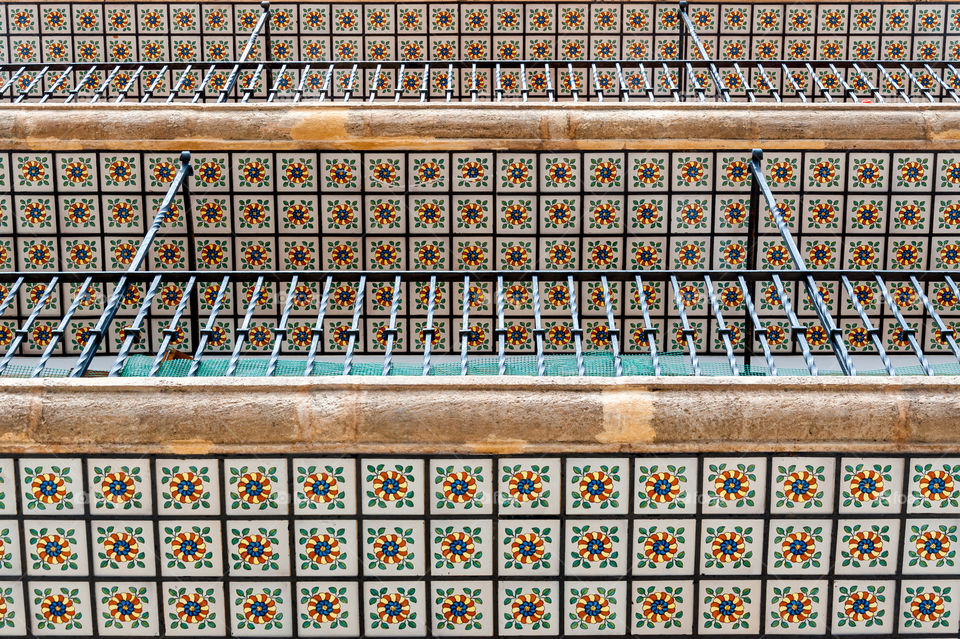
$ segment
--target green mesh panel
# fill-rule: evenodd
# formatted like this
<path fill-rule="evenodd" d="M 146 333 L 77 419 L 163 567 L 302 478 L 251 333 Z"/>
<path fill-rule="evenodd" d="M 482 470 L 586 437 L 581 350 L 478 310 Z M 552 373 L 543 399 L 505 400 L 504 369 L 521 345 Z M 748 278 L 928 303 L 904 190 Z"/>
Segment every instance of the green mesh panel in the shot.
<path fill-rule="evenodd" d="M 612 354 L 607 353 L 585 353 L 583 358 L 586 377 L 615 377 L 615 372 Z M 548 355 L 544 357 L 546 377 L 572 377 L 577 375 L 577 361 L 575 355 Z M 661 374 L 665 376 L 689 376 L 694 374 L 688 355 L 678 352 L 660 354 Z M 627 354 L 622 356 L 623 376 L 650 376 L 655 373 L 649 354 Z M 537 376 L 537 358 L 533 356 L 511 356 L 506 358 L 506 375 L 521 376 Z M 242 357 L 238 360 L 235 377 L 253 377 L 265 375 L 269 360 L 264 357 Z M 153 356 L 130 355 L 120 376 L 127 377 L 147 377 L 153 362 Z M 471 357 L 468 362 L 468 375 L 498 375 L 498 361 L 496 357 Z M 187 377 L 192 362 L 188 360 L 174 360 L 162 363 L 158 375 L 162 377 Z M 230 363 L 224 359 L 201 360 L 197 375 L 203 377 L 224 376 Z M 305 363 L 301 360 L 279 360 L 274 376 L 283 377 L 303 375 Z M 343 361 L 318 361 L 313 365 L 312 376 L 334 376 L 343 374 Z M 381 376 L 383 367 L 382 362 L 354 362 L 351 374 L 357 376 Z M 390 376 L 422 376 L 422 363 L 394 362 Z M 727 362 L 700 362 L 701 373 L 706 376 L 731 376 L 731 371 Z M 434 363 L 430 370 L 430 376 L 459 376 L 462 370 L 459 362 Z M 960 375 L 960 364 L 939 363 L 931 366 L 937 375 Z M 750 376 L 767 376 L 771 373 L 765 365 L 740 366 L 739 374 Z M 778 376 L 810 376 L 807 368 L 777 368 Z M 920 366 L 898 366 L 895 373 L 908 376 L 925 374 Z M 857 371 L 860 376 L 886 376 L 886 370 Z M 823 376 L 841 376 L 841 371 L 820 371 Z"/>

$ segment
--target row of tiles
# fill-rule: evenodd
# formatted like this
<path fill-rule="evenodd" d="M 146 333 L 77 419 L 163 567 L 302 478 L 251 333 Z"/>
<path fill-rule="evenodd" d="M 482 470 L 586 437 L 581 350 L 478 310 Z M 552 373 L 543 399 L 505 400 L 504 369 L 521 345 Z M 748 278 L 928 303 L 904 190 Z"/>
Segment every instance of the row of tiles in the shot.
<path fill-rule="evenodd" d="M 309 513 L 422 516 L 428 513 L 508 514 L 536 515 L 581 514 L 623 515 L 648 513 L 741 515 L 802 513 L 806 515 L 876 513 L 955 513 L 960 501 L 960 461 L 947 458 L 721 457 L 659 458 L 638 456 L 607 458 L 459 458 L 426 460 L 422 458 L 279 458 L 106 459 L 30 458 L 0 460 L 0 487 L 5 487 L 0 514 L 23 513 L 44 516 L 119 513 L 138 515 L 276 515 Z"/>
<path fill-rule="evenodd" d="M 451 519 L 330 519 L 193 519 L 181 514 L 179 519 L 141 520 L 92 520 L 89 525 L 75 519 L 32 519 L 0 521 L 0 575 L 42 577 L 184 577 L 195 578 L 296 576 L 351 577 L 489 577 L 493 575 L 519 577 L 709 576 L 799 576 L 956 575 L 958 537 L 956 517 L 857 519 L 821 519 L 665 519 L 569 518 L 565 520 L 500 518 L 497 523 L 482 516 Z"/>
<path fill-rule="evenodd" d="M 862 580 L 826 581 L 633 581 L 519 582 L 443 581 L 430 582 L 306 582 L 286 583 L 188 582 L 168 583 L 136 582 L 70 582 L 54 585 L 37 582 L 0 582 L 0 635 L 114 636 L 119 635 L 152 636 L 312 636 L 546 636 L 557 635 L 618 636 L 631 635 L 794 635 L 923 636 L 956 635 L 960 601 L 951 592 L 960 582 Z"/>
<path fill-rule="evenodd" d="M 390 34 L 577 33 L 677 33 L 682 21 L 676 3 L 605 2 L 601 4 L 524 2 L 470 3 L 407 3 L 361 4 L 308 2 L 296 4 L 273 4 L 269 26 L 272 34 Z M 688 13 L 697 33 L 815 34 L 931 34 L 960 33 L 960 5 L 928 3 L 860 3 L 784 4 L 698 3 L 692 3 Z M 99 4 L 79 2 L 73 3 L 6 4 L 6 12 L 0 11 L 0 26 L 12 33 L 124 34 L 133 33 L 160 34 L 248 34 L 255 28 L 261 9 L 252 2 L 212 4 L 181 3 Z"/>

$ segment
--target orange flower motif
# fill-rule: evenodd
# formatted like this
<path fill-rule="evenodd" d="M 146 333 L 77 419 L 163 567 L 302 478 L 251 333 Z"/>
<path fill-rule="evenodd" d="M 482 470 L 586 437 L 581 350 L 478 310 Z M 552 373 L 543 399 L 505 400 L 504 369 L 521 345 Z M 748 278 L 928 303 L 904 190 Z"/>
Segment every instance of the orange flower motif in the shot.
<path fill-rule="evenodd" d="M 876 597 L 871 593 L 867 591 L 861 591 L 850 595 L 844 602 L 844 612 L 848 618 L 855 622 L 864 621 L 870 619 L 876 614 L 878 607 L 878 603 Z"/>
<path fill-rule="evenodd" d="M 727 469 L 722 472 L 717 474 L 714 479 L 714 483 L 716 494 L 726 500 L 732 500 L 741 499 L 747 496 L 750 490 L 750 481 L 748 476 L 739 470 Z"/>
<path fill-rule="evenodd" d="M 127 562 L 136 558 L 139 554 L 139 545 L 136 538 L 126 533 L 112 533 L 104 539 L 103 543 L 104 551 L 108 558 L 116 562 L 121 563 Z"/>
<path fill-rule="evenodd" d="M 659 472 L 648 477 L 644 485 L 644 491 L 647 497 L 653 501 L 659 503 L 668 503 L 673 501 L 680 493 L 680 489 L 679 480 L 672 474 L 665 472 Z"/>
<path fill-rule="evenodd" d="M 319 565 L 326 565 L 337 561 L 341 554 L 339 542 L 336 538 L 326 534 L 321 534 L 310 537 L 305 545 L 305 552 L 308 559 L 312 562 Z"/>
<path fill-rule="evenodd" d="M 259 472 L 245 473 L 238 483 L 238 492 L 241 500 L 246 503 L 251 504 L 259 504 L 268 501 L 272 493 L 272 485 L 270 479 L 266 476 Z"/>
<path fill-rule="evenodd" d="M 946 499 L 954 492 L 954 480 L 952 475 L 942 470 L 931 470 L 922 477 L 919 483 L 919 489 L 922 496 L 926 499 L 933 501 L 938 501 Z"/>
<path fill-rule="evenodd" d="M 475 497 L 477 490 L 477 485 L 475 479 L 468 473 L 462 471 L 449 474 L 442 482 L 442 489 L 444 497 L 449 501 L 456 503 L 462 503 L 470 501 Z"/>
<path fill-rule="evenodd" d="M 333 621 L 338 618 L 341 612 L 341 603 L 338 597 L 330 592 L 317 594 L 311 597 L 307 604 L 307 611 L 310 617 L 317 623 L 328 623 Z"/>
<path fill-rule="evenodd" d="M 316 503 L 328 503 L 333 501 L 339 497 L 340 493 L 340 489 L 337 479 L 331 475 L 322 472 L 309 475 L 305 481 L 303 486 L 304 492 L 307 498 Z"/>
<path fill-rule="evenodd" d="M 610 605 L 608 600 L 598 594 L 587 594 L 579 598 L 576 603 L 576 614 L 578 619 L 588 624 L 598 624 L 604 621 L 611 614 Z"/>
<path fill-rule="evenodd" d="M 191 472 L 176 473 L 168 484 L 168 489 L 172 498 L 178 502 L 186 504 L 193 503 L 201 499 L 204 493 L 204 488 L 203 483 L 198 476 Z"/>
<path fill-rule="evenodd" d="M 744 610 L 744 602 L 740 597 L 732 593 L 728 593 L 718 595 L 710 602 L 710 613 L 711 617 L 720 623 L 733 623 L 742 617 Z"/>
<path fill-rule="evenodd" d="M 789 623 L 798 623 L 808 618 L 812 610 L 812 601 L 804 594 L 800 592 L 792 592 L 783 597 L 778 604 L 778 611 L 781 619 Z"/>
<path fill-rule="evenodd" d="M 727 532 L 719 534 L 715 537 L 711 545 L 712 554 L 718 561 L 724 563 L 737 561 L 742 557 L 745 550 L 745 542 L 742 536 L 735 532 Z"/>
<path fill-rule="evenodd" d="M 932 592 L 917 594 L 910 602 L 910 614 L 919 621 L 924 622 L 928 622 L 935 621 L 943 615 L 945 608 L 945 602 L 943 598 L 937 594 Z"/>
<path fill-rule="evenodd" d="M 577 543 L 577 552 L 581 557 L 590 562 L 598 562 L 609 558 L 613 551 L 613 547 L 612 542 L 607 535 L 599 531 L 590 531 L 580 537 Z"/>
<path fill-rule="evenodd" d="M 188 563 L 201 560 L 206 554 L 206 547 L 204 538 L 200 535 L 192 532 L 179 533 L 171 542 L 171 551 L 178 561 Z"/>
<path fill-rule="evenodd" d="M 676 612 L 676 601 L 671 595 L 665 592 L 655 592 L 646 596 L 641 603 L 641 613 L 644 619 L 653 623 L 661 623 L 670 620 Z"/>
<path fill-rule="evenodd" d="M 508 485 L 508 491 L 510 496 L 520 502 L 526 502 L 538 499 L 543 489 L 543 485 L 539 475 L 531 471 L 520 471 L 511 476 Z"/>
<path fill-rule="evenodd" d="M 40 609 L 44 619 L 53 624 L 66 624 L 76 615 L 76 611 L 74 603 L 71 599 L 63 595 L 48 595 L 42 601 L 40 605 Z"/>
<path fill-rule="evenodd" d="M 454 532 L 445 536 L 441 543 L 441 554 L 445 560 L 451 563 L 459 563 L 468 561 L 474 554 L 475 548 L 473 538 L 468 534 L 461 532 Z"/>
<path fill-rule="evenodd" d="M 409 552 L 406 540 L 400 536 L 392 534 L 385 534 L 376 538 L 373 545 L 373 551 L 377 560 L 383 564 L 395 564 L 404 562 Z"/>
<path fill-rule="evenodd" d="M 250 565 L 260 565 L 269 562 L 274 554 L 270 540 L 258 534 L 244 536 L 239 543 L 237 549 L 241 560 Z"/>
<path fill-rule="evenodd" d="M 531 593 L 521 595 L 514 600 L 511 606 L 511 613 L 515 621 L 525 625 L 536 623 L 542 619 L 545 611 L 545 605 L 542 599 L 538 595 Z"/>
<path fill-rule="evenodd" d="M 874 500 L 881 496 L 884 491 L 884 478 L 881 473 L 871 470 L 867 470 L 856 473 L 850 481 L 849 488 L 850 492 L 854 498 L 861 502 Z"/>
<path fill-rule="evenodd" d="M 938 531 L 926 531 L 917 537 L 915 541 L 915 546 L 919 557 L 926 561 L 937 561 L 944 558 L 950 553 L 951 545 L 950 537 Z"/>
<path fill-rule="evenodd" d="M 268 623 L 277 615 L 276 604 L 274 599 L 263 593 L 247 596 L 243 603 L 243 615 L 248 622 L 259 625 Z"/>
<path fill-rule="evenodd" d="M 143 610 L 143 605 L 141 599 L 131 592 L 118 592 L 111 597 L 107 602 L 108 612 L 113 619 L 120 622 L 128 622 L 137 620 L 141 617 Z"/>
<path fill-rule="evenodd" d="M 55 566 L 66 563 L 73 555 L 72 550 L 67 540 L 60 535 L 52 534 L 40 537 L 36 543 L 36 552 L 39 557 L 44 563 Z"/>
<path fill-rule="evenodd" d="M 380 620 L 387 624 L 397 624 L 407 619 L 410 613 L 410 603 L 407 598 L 397 593 L 390 593 L 381 596 L 377 603 L 377 614 Z"/>
<path fill-rule="evenodd" d="M 798 563 L 802 563 L 813 557 L 816 551 L 816 544 L 814 538 L 805 532 L 800 531 L 788 534 L 781 543 L 781 550 L 785 559 L 790 562 Z"/>
<path fill-rule="evenodd" d="M 205 597 L 198 593 L 191 593 L 180 596 L 177 600 L 175 606 L 175 611 L 180 621 L 184 623 L 199 623 L 208 617 L 210 611 L 209 603 Z"/>
<path fill-rule="evenodd" d="M 465 624 L 475 617 L 477 612 L 474 600 L 466 595 L 456 594 L 447 597 L 442 601 L 441 608 L 441 613 L 444 619 L 449 622 L 458 625 Z"/>
<path fill-rule="evenodd" d="M 385 501 L 393 501 L 402 500 L 406 495 L 408 491 L 408 484 L 405 476 L 398 472 L 385 470 L 378 473 L 373 482 L 373 490 L 378 499 Z"/>
<path fill-rule="evenodd" d="M 655 563 L 662 563 L 670 561 L 676 555 L 678 548 L 678 544 L 676 538 L 668 533 L 664 532 L 657 532 L 647 537 L 643 545 L 644 554 L 646 558 Z"/>
<path fill-rule="evenodd" d="M 31 483 L 32 496 L 42 503 L 47 504 L 54 504 L 58 503 L 64 499 L 67 492 L 63 478 L 53 473 L 46 473 L 35 476 Z"/>
<path fill-rule="evenodd" d="M 579 493 L 581 498 L 590 503 L 601 503 L 607 500 L 611 495 L 613 491 L 613 481 L 610 476 L 603 472 L 599 471 L 595 471 L 584 474 L 579 483 Z"/>
<path fill-rule="evenodd" d="M 522 564 L 533 564 L 541 560 L 545 553 L 545 544 L 542 538 L 538 535 L 534 533 L 524 533 L 516 537 L 511 544 L 511 553 L 515 562 Z"/>

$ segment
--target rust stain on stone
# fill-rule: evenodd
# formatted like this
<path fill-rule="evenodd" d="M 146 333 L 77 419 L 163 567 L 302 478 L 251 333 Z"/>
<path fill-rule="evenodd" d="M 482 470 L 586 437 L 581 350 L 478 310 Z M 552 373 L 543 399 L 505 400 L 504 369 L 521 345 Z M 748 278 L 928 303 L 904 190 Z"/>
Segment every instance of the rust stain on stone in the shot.
<path fill-rule="evenodd" d="M 175 440 L 167 443 L 166 447 L 169 452 L 184 455 L 203 455 L 208 454 L 213 450 L 215 443 L 208 440 Z"/>
<path fill-rule="evenodd" d="M 627 389 L 616 388 L 601 391 L 600 396 L 603 412 L 603 429 L 596 436 L 597 441 L 606 444 L 641 444 L 652 443 L 656 437 L 656 431 L 652 423 L 654 411 L 654 394 L 646 389 Z"/>

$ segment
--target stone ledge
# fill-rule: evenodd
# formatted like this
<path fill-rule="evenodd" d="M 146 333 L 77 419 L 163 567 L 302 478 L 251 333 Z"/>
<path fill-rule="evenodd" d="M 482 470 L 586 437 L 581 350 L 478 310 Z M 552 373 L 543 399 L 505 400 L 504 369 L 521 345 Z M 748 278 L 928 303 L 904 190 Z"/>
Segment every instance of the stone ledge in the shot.
<path fill-rule="evenodd" d="M 861 149 L 925 151 L 960 149 L 960 108 L 944 104 L 855 105 L 739 104 L 529 104 L 501 105 L 488 103 L 472 105 L 292 105 L 288 104 L 214 105 L 119 104 L 115 105 L 0 105 L 0 149 L 5 150 L 239 150 L 306 150 L 329 149 L 372 150 L 566 150 L 751 149 Z"/>
<path fill-rule="evenodd" d="M 353 452 L 484 453 L 625 451 L 630 452 L 844 451 L 956 453 L 960 448 L 956 416 L 960 378 L 626 378 L 622 379 L 560 378 L 324 378 L 81 379 L 0 380 L 0 453 L 142 453 L 175 454 L 296 452 Z"/>

